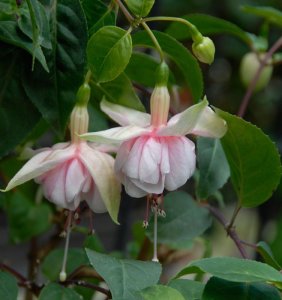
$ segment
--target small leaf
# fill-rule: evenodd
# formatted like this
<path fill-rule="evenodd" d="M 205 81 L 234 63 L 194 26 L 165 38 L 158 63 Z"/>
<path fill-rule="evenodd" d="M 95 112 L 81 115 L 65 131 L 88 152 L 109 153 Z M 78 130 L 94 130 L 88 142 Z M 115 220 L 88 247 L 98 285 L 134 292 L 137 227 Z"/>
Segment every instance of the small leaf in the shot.
<path fill-rule="evenodd" d="M 46 256 L 41 266 L 42 270 L 42 272 L 49 280 L 54 281 L 58 279 L 59 278 L 59 274 L 61 270 L 63 260 L 64 250 L 65 249 L 55 249 Z M 66 269 L 67 274 L 70 274 L 72 272 L 77 268 L 82 265 L 88 265 L 88 261 L 84 251 L 83 249 L 75 248 L 70 248 L 68 252 L 68 255 Z"/>
<path fill-rule="evenodd" d="M 185 300 L 181 293 L 180 293 L 175 289 L 174 288 L 162 285 L 156 285 L 147 288 L 140 292 L 140 294 L 144 300 L 157 300 L 161 299 L 170 300 Z"/>
<path fill-rule="evenodd" d="M 266 264 L 252 260 L 235 258 L 231 257 L 215 257 L 211 258 L 206 258 L 192 262 L 176 276 L 179 277 L 187 274 L 198 273 L 209 273 L 219 278 L 236 282 L 244 282 L 248 283 L 255 282 L 271 282 L 274 284 L 278 283 L 281 284 L 282 282 L 282 274 L 278 271 L 270 266 Z"/>
<path fill-rule="evenodd" d="M 197 188 L 197 197 L 204 199 L 213 194 L 224 185 L 230 176 L 230 172 L 228 163 L 221 145 L 219 139 L 212 139 L 208 138 L 198 137 L 197 140 L 197 158 L 199 169 L 199 176 Z"/>
<path fill-rule="evenodd" d="M 86 249 L 87 255 L 91 264 L 95 269 L 104 279 L 109 287 L 112 294 L 113 299 L 135 299 L 134 296 L 135 292 L 139 291 L 145 288 L 155 284 L 158 282 L 161 272 L 161 265 L 157 263 L 151 262 L 147 262 L 124 259 L 118 259 L 111 256 L 95 252 L 89 249 Z"/>
<path fill-rule="evenodd" d="M 263 258 L 265 262 L 278 270 L 281 270 L 281 267 L 277 261 L 276 261 L 270 248 L 265 242 L 261 241 L 258 243 L 257 244 L 257 250 L 259 253 Z"/>
<path fill-rule="evenodd" d="M 192 94 L 194 101 L 197 102 L 199 101 L 203 93 L 203 81 L 202 74 L 201 70 L 197 61 L 188 49 L 187 49 L 181 44 L 176 40 L 170 36 L 162 32 L 154 31 L 154 35 L 155 35 L 162 49 L 177 65 L 182 72 L 185 79 L 186 83 L 190 90 Z M 141 31 L 133 35 L 133 42 L 134 46 L 141 45 L 139 46 L 154 47 L 154 44 L 148 36 L 146 32 Z"/>
<path fill-rule="evenodd" d="M 212 299 L 221 300 L 237 300 L 241 299 L 248 300 L 281 300 L 278 290 L 276 288 L 266 284 L 260 283 L 241 283 L 228 281 L 214 277 L 212 277 L 207 283 L 203 293 L 202 300 L 214 300 Z"/>
<path fill-rule="evenodd" d="M 125 0 L 126 3 L 132 13 L 139 17 L 144 17 L 148 15 L 152 8 L 154 4 L 155 0 Z"/>
<path fill-rule="evenodd" d="M 177 290 L 184 296 L 185 300 L 198 300 L 202 299 L 202 294 L 205 286 L 203 283 L 186 279 L 175 279 L 169 282 L 169 286 Z"/>
<path fill-rule="evenodd" d="M 208 211 L 205 208 L 201 207 L 194 201 L 190 195 L 184 192 L 170 192 L 164 199 L 164 210 L 167 217 L 158 219 L 158 242 L 166 244 L 177 248 L 181 248 L 191 246 L 191 240 L 196 237 L 204 233 L 205 230 L 211 226 L 211 218 Z M 153 240 L 153 221 L 151 221 L 147 232 L 146 233 L 151 240 Z"/>
<path fill-rule="evenodd" d="M 281 175 L 281 166 L 279 154 L 277 149 L 273 142 L 258 128 L 240 118 L 225 112 L 218 110 L 219 115 L 227 122 L 228 130 L 226 134 L 221 140 L 222 145 L 230 167 L 231 175 L 231 179 L 238 196 L 241 205 L 245 207 L 254 207 L 268 200 L 279 183 Z"/>
<path fill-rule="evenodd" d="M 239 38 L 248 44 L 251 44 L 251 40 L 246 32 L 236 25 L 228 21 L 208 15 L 202 14 L 193 14 L 189 15 L 183 16 L 183 18 L 194 24 L 203 35 L 208 35 L 219 34 L 224 33 L 233 35 Z M 187 26 L 178 22 L 175 22 L 170 25 L 166 31 L 168 34 L 179 40 L 184 40 L 190 38 L 191 36 L 190 32 Z"/>
<path fill-rule="evenodd" d="M 18 288 L 16 278 L 11 275 L 7 273 L 0 270 L 0 299 L 7 300 L 17 300 L 18 292 Z"/>
<path fill-rule="evenodd" d="M 108 101 L 117 104 L 124 106 L 141 111 L 146 111 L 141 101 L 135 92 L 131 83 L 128 77 L 123 73 L 116 78 L 112 81 L 104 83 L 98 84 L 91 82 L 92 86 L 92 95 L 96 102 L 100 102 L 105 95 Z"/>
<path fill-rule="evenodd" d="M 8 216 L 9 228 L 9 235 L 11 240 L 15 243 L 23 242 L 29 239 L 34 236 L 41 234 L 50 228 L 51 222 L 52 211 L 49 205 L 46 203 L 35 204 L 28 198 L 24 195 L 19 192 L 16 192 L 11 195 L 10 199 L 8 199 L 6 208 Z"/>
<path fill-rule="evenodd" d="M 246 13 L 252 14 L 266 19 L 267 21 L 276 25 L 280 27 L 282 27 L 282 12 L 279 10 L 272 7 L 257 6 L 253 6 L 245 5 L 243 6 L 242 7 L 242 11 Z"/>
<path fill-rule="evenodd" d="M 113 80 L 122 73 L 128 63 L 129 62 L 132 50 L 132 45 L 131 36 L 129 32 L 122 29 L 118 27 L 112 26 L 105 26 L 98 30 L 90 39 L 88 43 L 87 50 L 87 57 L 89 66 L 94 77 L 95 81 L 99 83 L 106 82 Z"/>
<path fill-rule="evenodd" d="M 56 300 L 82 300 L 82 296 L 81 296 L 73 290 L 69 288 L 64 287 L 56 283 L 50 283 L 42 289 L 40 294 L 38 300 L 51 300 L 49 299 Z"/>

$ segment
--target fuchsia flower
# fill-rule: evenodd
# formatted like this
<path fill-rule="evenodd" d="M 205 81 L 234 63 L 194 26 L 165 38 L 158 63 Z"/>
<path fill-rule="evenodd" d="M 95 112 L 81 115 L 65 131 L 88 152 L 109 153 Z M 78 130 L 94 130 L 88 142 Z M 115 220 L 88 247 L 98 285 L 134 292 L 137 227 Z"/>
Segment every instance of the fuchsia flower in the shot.
<path fill-rule="evenodd" d="M 91 141 L 107 143 L 115 143 L 120 144 L 115 163 L 115 170 L 117 175 L 121 180 L 125 187 L 127 193 L 133 197 L 142 197 L 148 194 L 161 194 L 165 188 L 169 191 L 174 190 L 183 185 L 192 175 L 195 169 L 196 160 L 194 143 L 184 135 L 193 134 L 208 137 L 219 138 L 223 136 L 227 129 L 226 122 L 222 119 L 209 107 L 206 99 L 197 104 L 174 116 L 167 122 L 168 117 L 170 97 L 166 85 L 157 85 L 152 94 L 151 99 L 151 115 L 118 105 L 103 100 L 101 104 L 101 109 L 113 119 L 122 126 L 103 131 L 85 134 L 80 136 Z"/>
<path fill-rule="evenodd" d="M 50 201 L 61 207 L 71 210 L 75 210 L 81 201 L 85 200 L 93 211 L 99 213 L 109 211 L 113 220 L 117 222 L 117 216 L 120 199 L 120 185 L 117 180 L 114 173 L 114 160 L 111 156 L 92 144 L 80 139 L 78 135 L 88 132 L 88 118 L 87 106 L 77 104 L 71 115 L 70 122 L 71 142 L 57 144 L 50 148 L 44 149 L 29 160 L 11 180 L 5 190 L 5 192 L 31 179 L 42 185 L 44 196 Z"/>

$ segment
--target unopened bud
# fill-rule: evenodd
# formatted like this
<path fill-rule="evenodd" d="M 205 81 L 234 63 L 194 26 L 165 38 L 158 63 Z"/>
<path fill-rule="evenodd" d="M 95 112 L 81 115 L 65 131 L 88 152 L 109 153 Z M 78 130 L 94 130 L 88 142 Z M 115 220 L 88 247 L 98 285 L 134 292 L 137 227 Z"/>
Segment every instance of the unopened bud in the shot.
<path fill-rule="evenodd" d="M 208 37 L 203 37 L 201 41 L 195 41 L 192 46 L 192 50 L 194 54 L 197 58 L 200 61 L 204 63 L 211 64 L 214 60 L 215 51 L 215 47 L 213 41 Z"/>
<path fill-rule="evenodd" d="M 256 74 L 259 68 L 261 63 L 258 59 L 263 60 L 265 55 L 265 53 L 261 53 L 258 58 L 256 53 L 251 52 L 246 54 L 245 54 L 241 62 L 240 69 L 240 75 L 242 83 L 247 87 L 250 85 Z M 268 84 L 270 80 L 272 75 L 273 67 L 270 63 L 270 61 L 266 64 L 261 72 L 259 77 L 256 83 L 255 89 L 253 90 L 258 91 L 264 88 Z"/>
<path fill-rule="evenodd" d="M 87 106 L 88 102 L 90 98 L 91 89 L 88 83 L 83 83 L 80 87 L 77 93 L 76 97 L 76 101 L 77 105 L 80 105 Z"/>

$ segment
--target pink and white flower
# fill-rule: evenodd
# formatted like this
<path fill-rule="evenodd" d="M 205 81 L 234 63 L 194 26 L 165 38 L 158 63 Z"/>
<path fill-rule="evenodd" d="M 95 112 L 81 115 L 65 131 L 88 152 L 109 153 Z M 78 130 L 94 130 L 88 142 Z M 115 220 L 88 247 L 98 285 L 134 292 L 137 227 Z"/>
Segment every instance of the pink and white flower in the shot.
<path fill-rule="evenodd" d="M 208 105 L 208 101 L 205 99 L 199 103 L 174 116 L 168 121 L 168 116 L 170 96 L 166 86 L 157 85 L 151 97 L 151 115 L 118 105 L 103 100 L 100 108 L 121 126 L 103 131 L 84 134 L 81 137 L 90 141 L 120 144 L 115 163 L 115 169 L 116 173 L 124 185 L 127 193 L 134 197 L 142 197 L 148 194 L 159 194 L 163 192 L 164 188 L 170 191 L 174 190 L 181 186 L 191 177 L 194 172 L 196 163 L 195 146 L 193 142 L 184 135 L 193 134 L 208 137 L 219 138 L 223 136 L 227 129 L 226 122 L 218 116 Z"/>
<path fill-rule="evenodd" d="M 11 180 L 5 190 L 8 191 L 19 185 L 24 183 L 29 180 L 33 179 L 38 183 L 42 185 L 44 196 L 50 201 L 63 208 L 74 210 L 77 208 L 81 201 L 85 200 L 93 211 L 99 213 L 108 211 L 114 221 L 117 222 L 117 217 L 120 200 L 120 185 L 114 174 L 114 160 L 110 155 L 105 152 L 106 147 L 99 147 L 80 139 L 78 135 L 88 132 L 88 114 L 86 105 L 76 105 L 71 115 L 70 125 L 71 137 L 71 142 L 57 144 L 50 148 L 45 148 L 29 160 Z"/>

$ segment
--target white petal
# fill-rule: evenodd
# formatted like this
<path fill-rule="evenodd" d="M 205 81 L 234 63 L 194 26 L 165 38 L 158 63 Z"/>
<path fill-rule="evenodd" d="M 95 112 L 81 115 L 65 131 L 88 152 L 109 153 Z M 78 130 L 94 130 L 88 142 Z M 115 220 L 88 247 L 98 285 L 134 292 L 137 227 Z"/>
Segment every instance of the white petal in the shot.
<path fill-rule="evenodd" d="M 125 176 L 124 175 L 124 179 L 122 181 L 124 185 L 126 193 L 132 197 L 136 198 L 140 198 L 146 196 L 148 193 L 145 191 L 136 186 L 130 179 Z"/>
<path fill-rule="evenodd" d="M 120 185 L 114 173 L 114 159 L 110 155 L 92 149 L 86 144 L 81 144 L 80 158 L 91 175 L 95 183 L 96 188 L 97 188 L 112 219 L 117 223 L 117 219 L 120 201 Z"/>
<path fill-rule="evenodd" d="M 225 134 L 227 130 L 227 126 L 226 121 L 219 117 L 210 107 L 206 107 L 200 117 L 194 128 L 189 133 L 201 136 L 217 138 L 221 138 Z"/>
<path fill-rule="evenodd" d="M 134 137 L 133 139 L 123 142 L 120 147 L 117 153 L 117 156 L 116 156 L 114 168 L 116 173 L 119 173 L 122 169 L 127 160 L 131 149 L 136 140 Z"/>
<path fill-rule="evenodd" d="M 150 114 L 141 112 L 124 106 L 119 105 L 109 102 L 104 99 L 103 99 L 100 106 L 101 106 L 101 110 L 109 116 L 121 126 L 134 125 L 142 127 L 145 127 L 150 126 L 151 117 Z"/>
<path fill-rule="evenodd" d="M 88 140 L 90 140 L 89 141 L 102 143 L 109 144 L 107 143 L 114 144 L 119 144 L 122 142 L 141 135 L 147 133 L 148 133 L 152 130 L 149 128 L 144 128 L 131 125 L 133 126 L 119 127 L 113 128 L 106 130 L 97 132 L 87 133 L 79 136 L 83 139 Z"/>
<path fill-rule="evenodd" d="M 86 196 L 86 201 L 91 210 L 95 212 L 96 213 L 103 213 L 107 211 L 107 209 L 103 200 L 97 188 L 96 188 L 93 183 L 93 186 L 91 190 Z"/>
<path fill-rule="evenodd" d="M 196 125 L 199 119 L 205 108 L 208 104 L 208 100 L 204 100 L 199 103 L 190 107 L 181 113 L 177 114 L 171 118 L 166 126 L 162 128 L 158 131 L 158 135 L 165 136 L 178 136 L 185 135 L 191 132 Z"/>
<path fill-rule="evenodd" d="M 5 190 L 6 191 L 10 190 L 16 186 L 24 183 L 29 180 L 39 176 L 52 169 L 58 165 L 72 156 L 75 150 L 75 147 L 70 147 L 60 150 L 47 150 L 39 153 L 29 160 L 18 172 L 10 181 Z"/>
<path fill-rule="evenodd" d="M 140 181 L 153 184 L 157 184 L 159 182 L 160 172 L 160 166 L 161 154 L 162 150 L 160 142 L 155 138 L 152 138 L 152 137 L 147 139 L 143 148 L 139 165 L 139 176 L 138 176 Z"/>
<path fill-rule="evenodd" d="M 75 206 L 77 206 L 82 199 L 80 199 L 80 194 L 84 185 L 86 181 L 86 179 L 85 170 L 83 170 L 84 166 L 77 160 L 79 159 L 74 159 L 67 163 L 68 165 L 66 176 L 65 188 L 66 200 L 68 203 L 75 202 Z"/>
<path fill-rule="evenodd" d="M 88 142 L 88 146 L 95 150 L 102 152 L 111 153 L 116 153 L 118 151 L 119 147 L 118 145 L 102 144 L 92 142 Z"/>
<path fill-rule="evenodd" d="M 161 154 L 161 158 L 160 169 L 162 174 L 166 174 L 170 172 L 169 154 L 168 149 L 168 145 L 166 141 L 166 138 L 160 138 L 162 150 Z"/>
<path fill-rule="evenodd" d="M 141 180 L 134 179 L 130 179 L 133 184 L 137 187 L 146 192 L 146 194 L 151 194 L 151 193 L 155 194 L 159 194 L 163 193 L 164 187 L 165 176 L 163 175 L 159 177 L 159 181 L 158 182 L 154 184 L 143 182 L 139 181 Z"/>
<path fill-rule="evenodd" d="M 165 188 L 170 191 L 174 190 L 186 183 L 187 180 L 191 177 L 194 172 L 196 163 L 195 148 L 194 143 L 185 137 L 172 137 L 168 138 L 167 137 L 169 156 L 170 170 L 169 174 L 166 175 L 165 180 Z"/>

